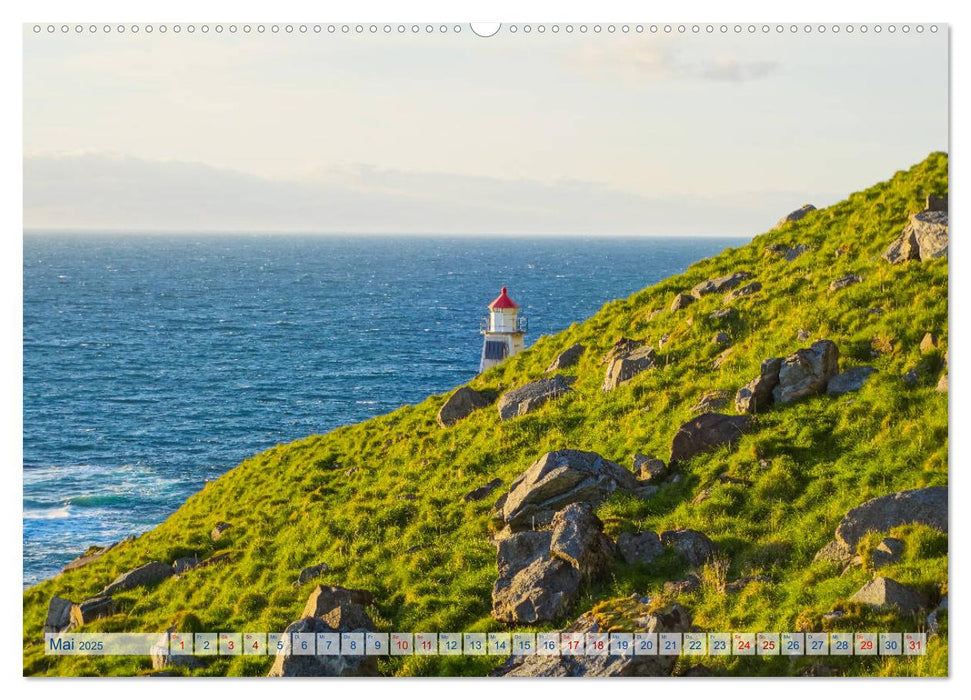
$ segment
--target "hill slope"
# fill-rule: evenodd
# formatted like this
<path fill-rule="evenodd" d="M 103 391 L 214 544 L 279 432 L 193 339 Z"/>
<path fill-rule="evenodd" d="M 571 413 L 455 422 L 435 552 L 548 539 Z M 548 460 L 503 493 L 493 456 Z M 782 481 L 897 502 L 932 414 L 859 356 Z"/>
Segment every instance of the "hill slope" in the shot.
<path fill-rule="evenodd" d="M 693 458 L 680 466 L 681 479 L 667 482 L 652 497 L 614 496 L 596 510 L 611 537 L 625 531 L 693 528 L 715 541 L 728 571 L 705 570 L 701 589 L 678 597 L 701 629 L 716 631 L 820 629 L 916 630 L 917 621 L 846 604 L 843 619 L 824 623 L 820 618 L 872 578 L 872 570 L 812 561 L 846 511 L 870 498 L 906 489 L 947 484 L 948 395 L 936 390 L 947 346 L 947 258 L 893 265 L 879 258 L 930 193 L 947 193 L 947 155 L 938 153 L 887 181 L 694 265 L 684 273 L 607 305 L 590 319 L 546 338 L 470 383 L 473 388 L 499 393 L 542 377 L 553 356 L 578 341 L 588 348 L 577 365 L 562 373 L 576 376 L 575 391 L 523 417 L 501 422 L 493 405 L 445 429 L 435 422 L 445 396 L 258 454 L 207 486 L 157 528 L 83 566 L 24 592 L 25 674 L 135 674 L 151 669 L 147 658 L 45 657 L 40 640 L 49 601 L 54 594 L 77 602 L 95 595 L 122 572 L 149 561 L 228 553 L 227 561 L 113 595 L 120 612 L 84 626 L 84 631 L 156 631 L 174 624 L 188 631 L 281 631 L 298 616 L 316 582 L 368 589 L 377 596 L 372 616 L 382 630 L 479 631 L 504 628 L 492 619 L 490 595 L 496 576 L 496 549 L 490 538 L 492 502 L 517 476 L 546 451 L 570 448 L 589 450 L 628 466 L 634 451 L 667 459 L 673 436 L 703 394 L 719 389 L 733 393 L 758 374 L 762 359 L 785 356 L 819 339 L 831 339 L 840 351 L 840 370 L 868 364 L 877 370 L 861 390 L 840 396 L 818 396 L 763 412 L 737 445 Z M 659 594 L 664 582 L 684 576 L 685 566 L 664 556 L 652 567 L 617 564 L 603 582 L 588 586 L 564 623 L 596 605 L 605 619 L 624 620 L 624 597 Z M 894 531 L 905 543 L 904 557 L 880 573 L 917 589 L 934 603 L 947 589 L 947 536 L 929 528 L 910 526 Z M 655 367 L 606 394 L 602 357 L 619 337 L 642 339 L 655 347 L 666 336 Z M 722 294 L 711 294 L 678 311 L 669 311 L 673 297 L 698 283 L 739 270 L 750 271 L 763 290 L 730 303 L 738 314 L 715 321 L 709 314 L 723 306 Z M 946 624 L 923 660 L 823 659 L 850 674 L 947 674 Z M 484 674 L 500 661 L 488 658 L 407 657 L 380 661 L 388 674 Z M 704 661 L 719 674 L 796 674 L 813 659 L 728 659 Z M 272 660 L 240 657 L 216 659 L 202 674 L 266 674 Z M 743 576 L 762 576 L 732 595 L 711 584 L 712 575 L 734 580 Z M 498 477 L 504 484 L 488 499 L 465 503 L 461 496 Z M 323 562 L 330 568 L 319 581 L 294 584 L 302 568 Z M 727 349 L 711 340 L 717 331 L 729 335 L 731 350 L 715 370 L 712 362 Z M 809 246 L 793 261 L 766 248 Z M 863 281 L 833 292 L 831 281 L 853 273 Z M 215 544 L 209 534 L 219 520 L 233 525 Z M 939 335 L 939 347 L 920 351 L 927 332 Z"/>

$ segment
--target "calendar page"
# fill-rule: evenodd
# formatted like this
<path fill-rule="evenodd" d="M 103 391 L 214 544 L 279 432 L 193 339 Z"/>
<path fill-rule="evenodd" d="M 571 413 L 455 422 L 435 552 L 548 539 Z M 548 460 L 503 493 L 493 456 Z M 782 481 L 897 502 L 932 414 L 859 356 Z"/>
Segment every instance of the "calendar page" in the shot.
<path fill-rule="evenodd" d="M 386 677 L 948 677 L 949 219 L 949 24 L 940 22 L 455 21 L 106 21 L 92 17 L 23 24 L 22 443 L 23 676 Z"/>

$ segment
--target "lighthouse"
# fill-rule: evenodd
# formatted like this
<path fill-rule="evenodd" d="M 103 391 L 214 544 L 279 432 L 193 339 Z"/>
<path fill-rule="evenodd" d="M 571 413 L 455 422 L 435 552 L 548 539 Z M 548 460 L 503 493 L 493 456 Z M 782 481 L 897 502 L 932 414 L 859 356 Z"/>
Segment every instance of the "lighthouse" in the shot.
<path fill-rule="evenodd" d="M 480 325 L 480 331 L 484 337 L 480 368 L 480 373 L 500 363 L 508 357 L 516 354 L 524 349 L 524 336 L 527 329 L 526 318 L 519 318 L 519 307 L 509 296 L 506 287 L 502 287 L 500 295 L 489 304 L 489 316 L 483 319 Z"/>

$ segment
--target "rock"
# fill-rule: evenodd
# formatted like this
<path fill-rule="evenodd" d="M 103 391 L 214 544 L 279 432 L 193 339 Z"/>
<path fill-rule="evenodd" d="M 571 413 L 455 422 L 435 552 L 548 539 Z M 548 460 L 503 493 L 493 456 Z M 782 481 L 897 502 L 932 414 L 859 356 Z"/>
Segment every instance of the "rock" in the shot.
<path fill-rule="evenodd" d="M 898 538 L 890 537 L 885 537 L 877 546 L 872 553 L 871 557 L 874 569 L 878 569 L 898 562 L 901 558 L 904 550 L 904 542 Z"/>
<path fill-rule="evenodd" d="M 497 567 L 499 578 L 511 579 L 517 572 L 525 568 L 534 561 L 549 554 L 552 537 L 551 531 L 525 530 L 500 540 L 497 545 Z"/>
<path fill-rule="evenodd" d="M 777 243 L 767 247 L 765 251 L 766 253 L 782 257 L 788 262 L 791 262 L 809 250 L 809 247 L 803 244 L 798 244 L 791 247 L 781 243 Z"/>
<path fill-rule="evenodd" d="M 843 543 L 834 539 L 828 543 L 818 551 L 814 557 L 813 561 L 828 561 L 839 565 L 844 566 L 850 562 L 854 555 L 854 551 L 849 548 Z"/>
<path fill-rule="evenodd" d="M 842 675 L 839 670 L 831 666 L 821 663 L 813 663 L 802 670 L 799 674 L 800 677 L 837 677 Z"/>
<path fill-rule="evenodd" d="M 727 333 L 723 332 L 717 332 L 712 336 L 711 341 L 713 344 L 720 345 L 727 345 L 731 343 L 731 338 Z"/>
<path fill-rule="evenodd" d="M 811 337 L 811 333 L 805 330 L 800 329 L 797 333 L 797 340 L 801 342 L 808 341 Z"/>
<path fill-rule="evenodd" d="M 656 352 L 651 347 L 640 347 L 628 353 L 617 356 L 609 363 L 603 384 L 603 391 L 608 392 L 623 384 L 642 372 L 654 367 L 657 362 Z"/>
<path fill-rule="evenodd" d="M 671 312 L 676 312 L 685 308 L 696 301 L 695 297 L 682 291 L 675 296 L 670 307 Z"/>
<path fill-rule="evenodd" d="M 735 398 L 735 409 L 741 413 L 756 413 L 766 410 L 774 403 L 773 391 L 779 383 L 779 374 L 783 362 L 782 358 L 771 358 L 762 362 L 759 376 L 737 391 Z"/>
<path fill-rule="evenodd" d="M 616 357 L 628 354 L 645 344 L 644 341 L 639 341 L 624 337 L 620 337 L 613 345 L 601 360 L 601 365 L 607 365 Z"/>
<path fill-rule="evenodd" d="M 704 489 L 700 491 L 693 497 L 691 501 L 691 505 L 698 505 L 709 499 L 714 492 L 714 488 L 710 487 Z"/>
<path fill-rule="evenodd" d="M 861 389 L 870 376 L 878 371 L 871 367 L 862 366 L 852 368 L 833 377 L 828 382 L 826 388 L 826 393 L 830 395 L 840 395 Z"/>
<path fill-rule="evenodd" d="M 675 596 L 690 593 L 701 588 L 701 581 L 695 574 L 689 574 L 686 578 L 678 581 L 669 581 L 664 583 L 662 592 L 666 595 Z"/>
<path fill-rule="evenodd" d="M 830 291 L 838 291 L 858 283 L 862 281 L 862 278 L 854 274 L 847 274 L 832 281 L 829 286 Z"/>
<path fill-rule="evenodd" d="M 937 334 L 928 332 L 923 337 L 919 346 L 920 353 L 925 354 L 937 349 L 939 344 L 939 338 Z"/>
<path fill-rule="evenodd" d="M 784 359 L 780 368 L 778 385 L 773 389 L 773 398 L 776 403 L 785 403 L 821 393 L 826 389 L 828 381 L 838 373 L 838 361 L 839 353 L 835 343 L 829 340 L 819 340 L 807 349 L 801 349 Z"/>
<path fill-rule="evenodd" d="M 644 531 L 635 533 L 621 533 L 617 539 L 617 548 L 622 558 L 629 564 L 649 564 L 658 556 L 663 553 L 664 549 L 658 534 L 652 531 Z"/>
<path fill-rule="evenodd" d="M 508 623 L 524 623 L 528 624 L 551 621 L 563 616 L 577 599 L 580 585 L 579 571 L 562 560 L 544 554 L 516 573 L 510 578 L 499 578 L 494 585 L 492 596 L 492 614 L 497 621 Z"/>
<path fill-rule="evenodd" d="M 715 370 L 719 369 L 734 353 L 734 348 L 728 348 L 718 355 L 715 359 L 712 364 L 712 368 Z"/>
<path fill-rule="evenodd" d="M 706 536 L 698 531 L 687 529 L 680 529 L 661 533 L 660 538 L 662 545 L 670 546 L 683 557 L 689 566 L 695 567 L 700 566 L 713 557 L 717 550 L 715 544 Z"/>
<path fill-rule="evenodd" d="M 94 620 L 111 616 L 117 611 L 116 605 L 110 596 L 103 595 L 95 598 L 88 599 L 79 604 L 72 605 L 70 612 L 70 619 L 72 627 L 79 627 Z"/>
<path fill-rule="evenodd" d="M 57 596 L 53 596 L 49 603 L 47 616 L 43 628 L 44 633 L 57 633 L 65 630 L 71 625 L 71 611 L 75 604 L 71 601 Z"/>
<path fill-rule="evenodd" d="M 613 542 L 603 532 L 603 523 L 594 513 L 591 504 L 584 502 L 570 504 L 555 514 L 551 523 L 551 533 L 550 554 L 565 561 L 578 570 L 582 580 L 589 581 L 602 575 L 611 565 L 615 555 Z"/>
<path fill-rule="evenodd" d="M 947 393 L 948 389 L 948 374 L 944 373 L 940 378 L 936 387 L 936 391 L 939 393 Z"/>
<path fill-rule="evenodd" d="M 102 590 L 101 595 L 108 595 L 140 586 L 154 585 L 175 574 L 173 567 L 158 561 L 153 561 L 126 572 L 122 574 Z"/>
<path fill-rule="evenodd" d="M 551 373 L 574 366 L 579 360 L 585 351 L 585 347 L 580 343 L 576 343 L 560 353 L 551 363 L 544 372 Z"/>
<path fill-rule="evenodd" d="M 691 409 L 693 413 L 705 413 L 719 410 L 725 407 L 729 402 L 731 393 L 721 390 L 706 392 Z"/>
<path fill-rule="evenodd" d="M 724 445 L 733 445 L 751 425 L 751 419 L 746 416 L 731 416 L 715 413 L 706 413 L 698 416 L 680 426 L 672 441 L 671 456 L 669 461 L 671 465 L 690 459 L 696 455 L 716 449 Z"/>
<path fill-rule="evenodd" d="M 940 614 L 948 612 L 948 596 L 946 593 L 942 598 L 937 608 L 936 608 L 927 616 L 926 621 L 927 630 L 929 635 L 937 634 L 939 630 L 939 622 Z"/>
<path fill-rule="evenodd" d="M 282 654 L 275 657 L 274 662 L 268 676 L 273 677 L 329 677 L 378 676 L 377 656 L 354 655 L 310 655 Z M 311 617 L 298 620 L 287 627 L 285 632 L 292 634 L 301 633 L 310 634 L 329 633 L 353 630 L 336 630 L 320 619 Z"/>
<path fill-rule="evenodd" d="M 734 593 L 739 592 L 748 586 L 749 584 L 758 582 L 765 583 L 770 583 L 771 579 L 767 576 L 761 575 L 750 576 L 742 577 L 734 581 L 725 584 L 724 591 L 726 593 Z"/>
<path fill-rule="evenodd" d="M 229 523 L 221 521 L 216 523 L 210 533 L 210 538 L 213 542 L 217 542 L 223 537 L 224 533 L 232 527 Z"/>
<path fill-rule="evenodd" d="M 840 522 L 836 529 L 836 539 L 852 551 L 867 532 L 886 532 L 897 526 L 916 523 L 926 525 L 946 533 L 948 529 L 948 488 L 944 486 L 936 486 L 900 492 L 872 499 L 849 511 Z"/>
<path fill-rule="evenodd" d="M 637 489 L 638 483 L 633 474 L 619 465 L 604 459 L 596 453 L 568 449 L 546 453 L 521 474 L 512 484 L 502 508 L 502 519 L 514 529 L 544 525 L 551 520 L 555 512 L 572 503 L 584 501 L 596 506 L 612 493 L 618 490 L 634 493 Z"/>
<path fill-rule="evenodd" d="M 359 630 L 376 631 L 376 627 L 362 605 L 351 603 L 343 603 L 322 615 L 320 619 L 329 627 L 336 630 L 346 631 Z"/>
<path fill-rule="evenodd" d="M 532 382 L 507 392 L 500 397 L 498 405 L 500 419 L 504 421 L 519 416 L 525 415 L 539 408 L 550 400 L 555 399 L 572 391 L 571 386 L 576 378 L 557 375 L 553 377 L 547 378 Z"/>
<path fill-rule="evenodd" d="M 201 563 L 201 560 L 195 557 L 183 557 L 175 560 L 172 565 L 173 574 L 182 574 L 192 569 L 199 567 Z"/>
<path fill-rule="evenodd" d="M 61 572 L 65 573 L 82 567 L 101 558 L 104 554 L 118 546 L 134 541 L 136 536 L 128 536 L 119 541 L 104 547 L 94 546 L 90 547 L 81 555 L 70 562 L 62 568 Z"/>
<path fill-rule="evenodd" d="M 665 462 L 654 457 L 650 457 L 636 452 L 633 456 L 633 467 L 636 478 L 640 481 L 649 481 L 663 479 L 668 473 L 668 468 Z"/>
<path fill-rule="evenodd" d="M 883 258 L 892 264 L 897 264 L 912 260 L 917 261 L 925 261 L 935 258 L 947 256 L 948 240 L 948 211 L 932 210 L 925 210 L 909 216 L 909 222 L 898 238 L 893 241 L 883 254 Z"/>
<path fill-rule="evenodd" d="M 486 484 L 471 491 L 462 497 L 463 502 L 471 502 L 481 500 L 487 497 L 498 487 L 502 484 L 502 480 L 497 478 L 496 478 Z"/>
<path fill-rule="evenodd" d="M 200 568 L 212 566 L 224 563 L 232 560 L 235 555 L 231 552 L 224 552 L 213 556 L 212 556 L 202 561 L 199 565 Z"/>
<path fill-rule="evenodd" d="M 496 676 L 525 677 L 600 677 L 669 676 L 672 672 L 678 657 L 662 655 L 564 655 L 548 656 L 533 654 L 512 656 L 490 675 Z M 687 610 L 676 603 L 663 609 L 650 612 L 646 604 L 638 604 L 633 628 L 625 631 L 654 633 L 690 631 L 692 620 Z M 593 612 L 587 612 L 562 631 L 576 633 L 607 632 Z"/>
<path fill-rule="evenodd" d="M 311 594 L 300 617 L 305 618 L 311 617 L 316 618 L 322 618 L 328 613 L 338 607 L 351 605 L 364 606 L 371 605 L 375 602 L 373 594 L 367 591 L 358 589 L 349 589 L 338 586 L 328 586 L 318 585 Z"/>
<path fill-rule="evenodd" d="M 911 614 L 918 612 L 925 604 L 921 596 L 915 591 L 887 577 L 877 577 L 865 585 L 850 598 L 850 602 L 856 602 L 878 608 L 897 607 L 902 613 Z"/>
<path fill-rule="evenodd" d="M 329 566 L 325 563 L 320 563 L 315 565 L 309 566 L 301 570 L 296 581 L 297 585 L 302 585 L 320 577 L 329 570 Z"/>
<path fill-rule="evenodd" d="M 926 197 L 925 211 L 929 211 L 948 212 L 948 194 L 940 195 L 928 194 Z"/>
<path fill-rule="evenodd" d="M 468 387 L 464 386 L 454 392 L 442 406 L 437 415 L 437 423 L 443 427 L 449 427 L 468 416 L 474 411 L 486 407 L 491 403 L 485 395 Z"/>
<path fill-rule="evenodd" d="M 723 308 L 712 312 L 709 316 L 710 320 L 717 321 L 726 320 L 732 318 L 737 315 L 737 311 L 733 308 Z"/>
<path fill-rule="evenodd" d="M 815 206 L 811 204 L 806 204 L 796 210 L 791 212 L 777 222 L 776 227 L 777 228 L 787 223 L 798 221 L 805 217 L 809 213 L 816 210 Z"/>
<path fill-rule="evenodd" d="M 762 290 L 762 284 L 756 281 L 749 284 L 731 291 L 724 296 L 722 303 L 726 305 L 740 298 L 752 295 Z"/>
<path fill-rule="evenodd" d="M 694 298 L 699 299 L 703 296 L 727 291 L 736 287 L 742 282 L 752 277 L 751 273 L 744 271 L 738 271 L 729 275 L 704 281 L 696 285 L 691 289 L 690 294 Z"/>

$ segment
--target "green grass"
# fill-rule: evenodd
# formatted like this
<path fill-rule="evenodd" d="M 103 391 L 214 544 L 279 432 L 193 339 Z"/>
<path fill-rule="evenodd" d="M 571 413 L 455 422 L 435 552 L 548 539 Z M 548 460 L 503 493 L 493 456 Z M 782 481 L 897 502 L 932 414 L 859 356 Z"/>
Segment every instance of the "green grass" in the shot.
<path fill-rule="evenodd" d="M 710 585 L 681 598 L 700 628 L 715 631 L 782 631 L 821 624 L 818 618 L 857 591 L 873 572 L 811 561 L 845 512 L 866 499 L 904 489 L 947 483 L 948 396 L 935 391 L 947 342 L 947 259 L 891 266 L 878 257 L 930 193 L 947 193 L 947 155 L 937 152 L 918 165 L 848 199 L 692 266 L 686 272 L 603 307 L 596 315 L 536 344 L 471 382 L 472 387 L 500 392 L 538 378 L 556 353 L 578 341 L 589 348 L 575 369 L 576 392 L 522 418 L 502 423 L 492 406 L 445 430 L 434 421 L 445 394 L 373 419 L 268 450 L 245 461 L 195 495 L 161 525 L 87 566 L 24 591 L 24 673 L 30 675 L 124 675 L 148 672 L 149 659 L 116 657 L 45 657 L 41 640 L 48 600 L 55 594 L 77 601 L 94 595 L 121 572 L 149 561 L 233 551 L 232 561 L 116 595 L 120 613 L 88 625 L 84 631 L 158 631 L 174 623 L 200 631 L 280 631 L 298 616 L 315 583 L 293 585 L 300 569 L 323 561 L 330 567 L 322 582 L 372 590 L 379 601 L 371 616 L 384 631 L 481 631 L 501 628 L 490 617 L 490 592 L 496 576 L 495 550 L 489 539 L 491 499 L 466 505 L 460 496 L 498 476 L 507 484 L 546 451 L 564 448 L 588 449 L 628 466 L 633 451 L 667 458 L 673 435 L 701 394 L 718 388 L 733 391 L 756 375 L 761 360 L 807 346 L 796 339 L 799 328 L 838 344 L 842 369 L 867 363 L 878 370 L 861 391 L 840 397 L 822 396 L 766 411 L 735 448 L 700 456 L 680 468 L 684 477 L 647 500 L 614 497 L 598 509 L 610 532 L 688 527 L 708 533 L 728 562 L 727 578 L 760 573 L 772 579 L 729 595 Z M 606 580 L 585 591 L 570 618 L 594 607 L 623 620 L 623 596 L 658 594 L 664 581 L 685 575 L 684 567 L 669 556 L 649 568 L 618 565 Z M 906 556 L 885 573 L 936 598 L 947 585 L 947 537 L 918 528 L 905 528 Z M 667 332 L 671 339 L 659 353 L 660 365 L 607 395 L 601 391 L 603 354 L 620 335 L 656 343 Z M 715 323 L 708 315 L 721 305 L 721 295 L 710 295 L 678 313 L 668 312 L 673 295 L 705 279 L 742 269 L 752 272 L 764 291 L 734 302 L 738 317 Z M 923 659 L 823 658 L 850 675 L 947 675 L 946 623 Z M 499 661 L 473 658 L 417 657 L 381 661 L 384 673 L 404 675 L 482 675 Z M 814 659 L 705 659 L 718 673 L 752 675 L 795 674 Z M 263 675 L 269 670 L 270 659 L 217 658 L 201 675 Z M 855 610 L 848 616 L 858 629 L 917 629 L 919 621 Z M 812 250 L 791 262 L 764 252 L 771 243 L 807 244 Z M 734 353 L 717 371 L 711 362 L 724 349 L 709 341 L 719 329 L 732 336 Z M 849 272 L 863 276 L 863 282 L 833 294 L 829 282 Z M 941 335 L 940 350 L 923 356 L 917 347 L 926 331 Z M 234 526 L 216 545 L 207 534 L 219 519 Z M 922 373 L 917 386 L 907 386 L 900 376 L 915 367 Z M 722 473 L 748 480 L 752 487 L 719 483 Z M 711 486 L 711 497 L 693 506 L 694 495 Z"/>

